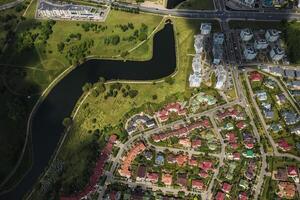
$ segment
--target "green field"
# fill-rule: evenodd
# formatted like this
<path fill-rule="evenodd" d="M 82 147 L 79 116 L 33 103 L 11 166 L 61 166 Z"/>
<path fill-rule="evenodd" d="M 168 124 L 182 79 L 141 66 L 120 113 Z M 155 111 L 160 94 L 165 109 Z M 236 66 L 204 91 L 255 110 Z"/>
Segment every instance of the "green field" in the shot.
<path fill-rule="evenodd" d="M 214 9 L 214 4 L 213 0 L 187 0 L 183 2 L 176 7 L 179 9 L 185 9 L 202 10 L 214 10 L 215 8 Z"/>

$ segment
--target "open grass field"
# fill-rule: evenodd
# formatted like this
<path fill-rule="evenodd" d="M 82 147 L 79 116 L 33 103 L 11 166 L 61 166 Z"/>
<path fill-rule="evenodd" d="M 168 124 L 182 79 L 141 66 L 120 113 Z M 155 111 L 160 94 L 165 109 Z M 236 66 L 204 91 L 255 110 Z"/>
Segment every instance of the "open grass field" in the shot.
<path fill-rule="evenodd" d="M 213 0 L 187 0 L 183 2 L 176 7 L 179 9 L 184 9 L 201 10 L 214 10 L 215 8 L 214 9 L 214 4 Z"/>
<path fill-rule="evenodd" d="M 129 112 L 134 108 L 138 110 L 142 107 L 149 111 L 153 111 L 155 106 L 172 99 L 177 99 L 182 100 L 190 97 L 193 91 L 188 88 L 187 80 L 191 65 L 191 59 L 186 55 L 193 52 L 194 33 L 198 33 L 200 25 L 203 21 L 199 20 L 193 20 L 175 19 L 173 22 L 175 30 L 177 49 L 177 73 L 173 76 L 174 84 L 171 85 L 165 82 L 135 83 L 122 83 L 122 89 L 127 85 L 132 89 L 137 90 L 138 94 L 135 98 L 123 97 L 121 92 L 114 97 L 105 98 L 103 93 L 98 96 L 89 95 L 79 109 L 78 113 L 75 118 L 70 132 L 69 132 L 64 145 L 59 155 L 59 159 L 64 161 L 65 165 L 65 169 L 60 182 L 64 191 L 69 191 L 70 186 L 75 183 L 80 184 L 78 181 L 85 177 L 91 159 L 82 159 L 93 157 L 93 151 L 88 147 L 94 139 L 96 132 L 100 132 L 101 136 L 97 141 L 101 143 L 106 136 L 113 133 L 117 134 L 121 137 L 124 137 L 125 133 L 121 131 L 120 122 L 124 119 L 124 115 Z M 217 93 L 213 89 L 205 88 L 211 94 Z M 214 22 L 214 31 L 219 30 L 218 24 Z M 147 54 L 151 53 L 152 45 L 149 45 Z M 111 82 L 106 85 L 107 91 L 111 85 Z M 145 106 L 146 103 L 151 103 L 151 106 Z M 82 98 L 88 93 L 84 93 Z M 152 97 L 157 95 L 157 99 Z M 82 103 L 79 100 L 78 104 Z"/>

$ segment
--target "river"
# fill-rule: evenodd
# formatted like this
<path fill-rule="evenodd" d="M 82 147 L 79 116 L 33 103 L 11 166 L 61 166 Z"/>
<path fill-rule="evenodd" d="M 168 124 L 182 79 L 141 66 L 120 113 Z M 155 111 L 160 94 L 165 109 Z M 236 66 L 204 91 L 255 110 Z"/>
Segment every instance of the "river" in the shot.
<path fill-rule="evenodd" d="M 42 174 L 49 162 L 55 150 L 62 135 L 64 128 L 62 125 L 62 120 L 70 115 L 76 103 L 82 94 L 82 86 L 87 82 L 93 83 L 99 79 L 99 77 L 103 77 L 107 80 L 153 80 L 165 77 L 173 73 L 176 68 L 176 57 L 174 33 L 172 24 L 167 23 L 162 30 L 155 34 L 153 45 L 153 56 L 151 60 L 138 62 L 139 61 L 127 61 L 105 60 L 95 59 L 89 60 L 72 71 L 59 82 L 55 85 L 41 104 L 37 109 L 35 114 L 31 120 L 32 128 L 33 162 L 33 166 L 27 174 L 17 186 L 10 192 L 0 196 L 0 200 L 20 200 L 26 193 L 30 191 L 40 175 Z"/>

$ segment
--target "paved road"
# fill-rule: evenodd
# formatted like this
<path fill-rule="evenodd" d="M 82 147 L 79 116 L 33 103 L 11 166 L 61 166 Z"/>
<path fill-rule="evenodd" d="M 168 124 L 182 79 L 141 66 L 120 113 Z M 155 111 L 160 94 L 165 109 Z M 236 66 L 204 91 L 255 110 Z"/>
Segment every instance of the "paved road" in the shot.
<path fill-rule="evenodd" d="M 0 6 L 0 11 L 3 10 L 15 7 L 17 5 L 23 2 L 25 0 L 16 0 L 16 1 L 5 4 Z"/>

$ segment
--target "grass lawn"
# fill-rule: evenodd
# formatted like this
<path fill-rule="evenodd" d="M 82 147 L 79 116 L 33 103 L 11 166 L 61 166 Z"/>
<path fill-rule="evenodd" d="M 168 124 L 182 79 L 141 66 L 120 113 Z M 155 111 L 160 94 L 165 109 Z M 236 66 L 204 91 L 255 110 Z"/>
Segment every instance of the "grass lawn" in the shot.
<path fill-rule="evenodd" d="M 202 10 L 213 10 L 215 9 L 213 0 L 187 0 L 183 2 L 176 7 L 179 9 L 185 9 Z"/>
<path fill-rule="evenodd" d="M 87 169 L 87 160 L 82 158 L 89 157 L 93 152 L 87 148 L 89 143 L 91 142 L 95 131 L 99 130 L 102 134 L 102 138 L 106 138 L 103 136 L 113 133 L 124 135 L 120 131 L 119 123 L 124 119 L 124 114 L 128 112 L 133 108 L 139 108 L 147 102 L 159 104 L 175 96 L 179 99 L 184 99 L 190 96 L 192 92 L 188 87 L 187 82 L 188 72 L 191 67 L 187 54 L 193 51 L 194 34 L 198 32 L 202 20 L 191 20 L 178 19 L 174 20 L 173 19 L 176 37 L 178 62 L 177 72 L 174 78 L 175 81 L 173 85 L 165 82 L 159 83 L 128 84 L 131 89 L 138 90 L 139 94 L 133 99 L 127 97 L 123 97 L 121 91 L 115 98 L 111 97 L 105 99 L 103 93 L 96 97 L 89 95 L 83 105 L 79 110 L 78 114 L 75 119 L 71 130 L 60 154 L 59 158 L 65 162 L 66 170 L 62 177 L 62 183 L 63 187 L 67 187 L 81 176 L 85 176 Z M 152 43 L 149 43 L 149 48 L 147 48 L 147 54 L 151 56 Z M 214 22 L 214 31 L 219 30 L 218 24 Z M 156 99 L 152 99 L 154 95 L 158 95 Z M 109 88 L 110 84 L 107 84 L 105 88 Z M 140 20 L 144 18 L 139 17 Z M 76 29 L 76 24 L 74 26 Z"/>

